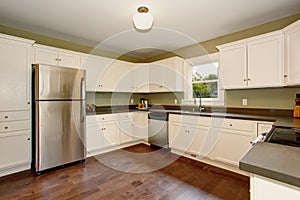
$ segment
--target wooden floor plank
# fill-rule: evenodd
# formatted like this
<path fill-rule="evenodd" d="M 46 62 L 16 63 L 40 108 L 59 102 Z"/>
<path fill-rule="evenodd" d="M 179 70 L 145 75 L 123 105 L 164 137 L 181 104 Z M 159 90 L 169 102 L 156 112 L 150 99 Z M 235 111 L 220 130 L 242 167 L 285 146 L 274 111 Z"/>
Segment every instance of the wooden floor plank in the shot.
<path fill-rule="evenodd" d="M 79 164 L 37 176 L 28 171 L 15 174 L 0 178 L 0 200 L 23 199 L 27 200 L 40 199 L 54 199 L 58 200 L 63 199 L 112 200 L 133 200 L 148 199 L 163 200 L 212 199 L 231 199 L 229 200 L 249 199 L 249 178 L 235 173 L 231 172 L 193 160 L 175 155 L 169 152 L 155 150 L 146 145 L 141 144 L 101 155 L 94 157 L 88 158 L 85 163 Z M 170 162 L 170 164 L 161 168 L 159 161 Z M 142 169 L 146 171 L 143 173 L 133 173 Z M 150 170 L 158 169 L 154 171 Z"/>

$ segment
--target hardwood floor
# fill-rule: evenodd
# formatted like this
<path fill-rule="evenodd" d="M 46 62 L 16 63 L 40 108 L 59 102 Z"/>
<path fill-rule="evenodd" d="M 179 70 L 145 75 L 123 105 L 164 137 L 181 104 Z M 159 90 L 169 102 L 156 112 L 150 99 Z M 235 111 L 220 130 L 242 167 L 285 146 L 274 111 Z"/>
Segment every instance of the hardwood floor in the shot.
<path fill-rule="evenodd" d="M 0 178 L 0 200 L 13 199 L 54 199 L 58 200 L 65 199 L 130 200 L 172 200 L 176 199 L 180 200 L 213 199 L 249 199 L 249 178 L 218 168 L 199 162 L 175 155 L 165 151 L 155 151 L 146 145 L 141 144 L 93 157 L 88 158 L 85 163 L 79 164 L 37 176 L 33 175 L 30 171 L 23 172 Z M 172 163 L 164 167 L 158 164 L 161 161 Z M 133 173 L 140 170 L 141 173 Z M 150 170 L 161 168 L 155 171 Z M 125 170 L 125 172 L 119 170 Z"/>

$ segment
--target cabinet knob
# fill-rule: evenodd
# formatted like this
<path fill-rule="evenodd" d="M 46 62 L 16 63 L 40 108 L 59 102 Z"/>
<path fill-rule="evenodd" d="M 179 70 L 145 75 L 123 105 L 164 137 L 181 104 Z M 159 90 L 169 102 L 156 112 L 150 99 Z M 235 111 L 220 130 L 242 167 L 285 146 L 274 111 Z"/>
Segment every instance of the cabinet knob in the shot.
<path fill-rule="evenodd" d="M 232 124 L 228 125 L 232 127 Z"/>
<path fill-rule="evenodd" d="M 249 81 L 250 81 L 250 78 L 246 79 Z"/>
<path fill-rule="evenodd" d="M 7 126 L 5 126 L 4 129 L 6 130 L 10 127 Z"/>
<path fill-rule="evenodd" d="M 5 119 L 8 119 L 8 116 L 4 116 Z"/>
<path fill-rule="evenodd" d="M 27 102 L 28 106 L 30 103 L 31 102 Z"/>
<path fill-rule="evenodd" d="M 30 141 L 30 138 L 27 138 L 28 141 Z"/>
<path fill-rule="evenodd" d="M 289 77 L 286 75 L 284 75 L 284 78 Z"/>
<path fill-rule="evenodd" d="M 247 81 L 247 79 L 243 79 L 243 81 Z"/>
<path fill-rule="evenodd" d="M 58 61 L 61 61 L 61 59 L 58 59 Z"/>

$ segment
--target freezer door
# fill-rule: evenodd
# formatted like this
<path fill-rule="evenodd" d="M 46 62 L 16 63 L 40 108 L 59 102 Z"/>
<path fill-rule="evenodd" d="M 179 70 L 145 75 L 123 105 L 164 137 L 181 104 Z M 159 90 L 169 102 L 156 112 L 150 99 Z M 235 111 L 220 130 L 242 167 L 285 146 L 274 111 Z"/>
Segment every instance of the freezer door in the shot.
<path fill-rule="evenodd" d="M 36 112 L 37 120 L 35 137 L 36 143 L 35 167 L 37 172 L 50 168 L 85 159 L 86 155 L 85 148 L 85 116 L 81 109 L 84 102 L 80 101 L 36 101 Z"/>
<path fill-rule="evenodd" d="M 48 65 L 34 65 L 35 87 L 35 100 L 54 100 L 75 99 L 85 99 L 85 70 L 73 68 L 60 67 Z"/>

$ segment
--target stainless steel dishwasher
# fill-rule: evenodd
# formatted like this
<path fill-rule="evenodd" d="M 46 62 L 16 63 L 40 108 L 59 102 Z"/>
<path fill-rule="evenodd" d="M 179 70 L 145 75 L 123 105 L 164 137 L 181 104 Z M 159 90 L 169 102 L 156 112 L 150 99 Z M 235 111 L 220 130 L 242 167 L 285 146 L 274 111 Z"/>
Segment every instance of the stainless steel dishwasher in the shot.
<path fill-rule="evenodd" d="M 168 136 L 168 113 L 166 112 L 162 112 L 156 111 L 158 112 L 152 111 L 150 111 L 148 115 L 148 124 L 149 122 L 148 129 L 148 141 L 152 147 L 160 147 L 164 148 L 169 149 Z"/>

